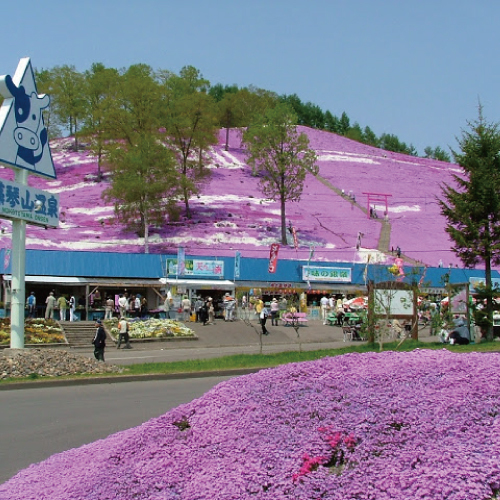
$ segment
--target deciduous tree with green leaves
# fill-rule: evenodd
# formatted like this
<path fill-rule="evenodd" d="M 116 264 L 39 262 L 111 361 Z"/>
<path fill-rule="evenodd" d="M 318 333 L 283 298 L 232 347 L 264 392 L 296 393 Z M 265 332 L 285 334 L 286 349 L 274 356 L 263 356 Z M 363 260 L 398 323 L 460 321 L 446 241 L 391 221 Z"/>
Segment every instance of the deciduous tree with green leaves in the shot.
<path fill-rule="evenodd" d="M 309 141 L 306 134 L 297 132 L 296 122 L 297 117 L 287 105 L 281 103 L 267 111 L 261 123 L 249 127 L 244 134 L 243 139 L 246 149 L 247 162 L 252 167 L 254 174 L 260 177 L 260 186 L 264 195 L 268 199 L 280 202 L 281 222 L 281 243 L 287 245 L 286 211 L 286 202 L 291 201 L 299 201 L 302 195 L 305 179 L 308 172 L 314 175 L 318 173 L 315 152 L 309 148 Z"/>
<path fill-rule="evenodd" d="M 91 149 L 97 157 L 97 162 L 98 168 L 97 179 L 100 183 L 102 176 L 102 164 L 106 141 L 113 138 L 112 133 L 107 124 L 106 119 L 109 114 L 110 109 L 116 105 L 116 100 L 118 93 L 119 72 L 115 69 L 107 68 L 101 63 L 94 63 L 89 71 L 85 71 L 84 89 L 85 107 L 86 111 L 84 125 L 81 134 L 89 140 L 91 145 Z"/>
<path fill-rule="evenodd" d="M 171 150 L 163 144 L 152 134 L 144 134 L 132 144 L 125 147 L 115 147 L 110 151 L 108 160 L 112 173 L 112 183 L 104 194 L 108 201 L 114 202 L 116 217 L 130 229 L 136 230 L 144 239 L 145 253 L 149 253 L 149 225 L 163 225 L 166 216 L 174 207 L 179 193 L 175 158 Z"/>
<path fill-rule="evenodd" d="M 473 267 L 481 263 L 485 265 L 486 314 L 487 318 L 486 339 L 493 340 L 493 292 L 491 272 L 491 266 L 500 264 L 500 133 L 498 124 L 485 122 L 480 105 L 478 120 L 468 123 L 469 129 L 464 131 L 459 141 L 460 152 L 453 151 L 454 159 L 463 169 L 463 175 L 454 175 L 457 188 L 445 184 L 442 189 L 444 199 L 439 201 L 442 213 L 448 221 L 446 231 L 455 243 L 454 250 L 466 267 Z"/>
<path fill-rule="evenodd" d="M 69 135 L 75 137 L 75 150 L 78 149 L 78 140 L 76 135 L 80 128 L 80 123 L 83 119 L 85 115 L 84 78 L 82 74 L 78 72 L 74 66 L 64 65 L 59 67 L 55 67 L 51 72 L 52 80 L 52 101 L 51 105 L 55 114 L 57 115 L 61 123 L 65 125 L 69 131 Z"/>
<path fill-rule="evenodd" d="M 54 98 L 53 79 L 54 79 L 53 70 L 42 69 L 40 70 L 35 70 L 35 77 L 37 84 L 37 90 L 39 94 L 46 94 L 50 96 L 51 100 L 51 105 L 46 108 L 42 111 L 43 115 L 44 124 L 48 132 L 49 139 L 61 137 L 62 133 L 57 115 L 54 111 L 52 103 Z"/>
<path fill-rule="evenodd" d="M 205 80 L 197 69 L 191 66 L 183 67 L 179 75 L 168 72 L 161 73 L 163 95 L 161 105 L 161 126 L 165 128 L 171 144 L 177 154 L 180 177 L 180 186 L 182 190 L 185 207 L 186 217 L 191 218 L 189 202 L 190 197 L 199 192 L 198 186 L 210 173 L 203 164 L 203 153 L 213 144 L 217 142 L 217 110 L 214 99 L 207 92 L 210 83 Z"/>
<path fill-rule="evenodd" d="M 162 224 L 178 200 L 180 183 L 174 154 L 168 143 L 168 137 L 160 127 L 160 113 L 161 95 L 159 83 L 155 74 L 149 66 L 141 64 L 131 66 L 120 75 L 115 105 L 106 112 L 106 126 L 112 140 L 107 140 L 105 144 L 107 160 L 106 164 L 111 173 L 111 185 L 105 192 L 105 197 L 114 203 L 116 216 L 131 229 L 136 230 L 140 236 L 144 236 L 145 252 L 149 252 L 148 236 L 150 224 Z"/>

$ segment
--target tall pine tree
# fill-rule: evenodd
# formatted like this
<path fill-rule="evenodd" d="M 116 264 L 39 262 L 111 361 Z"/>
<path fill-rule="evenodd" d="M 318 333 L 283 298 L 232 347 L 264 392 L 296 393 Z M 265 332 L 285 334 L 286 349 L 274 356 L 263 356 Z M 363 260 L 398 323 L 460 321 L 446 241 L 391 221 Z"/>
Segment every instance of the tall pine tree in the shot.
<path fill-rule="evenodd" d="M 442 212 L 448 221 L 446 230 L 455 244 L 454 251 L 468 268 L 484 263 L 486 288 L 486 315 L 487 319 L 486 336 L 489 341 L 493 339 L 492 317 L 493 313 L 493 293 L 491 273 L 491 266 L 500 264 L 500 132 L 497 123 L 487 123 L 484 119 L 480 105 L 478 120 L 468 123 L 470 130 L 464 131 L 459 142 L 460 152 L 453 151 L 454 159 L 464 170 L 464 176 L 454 176 L 458 189 L 447 185 L 443 186 L 444 200 L 439 200 Z"/>

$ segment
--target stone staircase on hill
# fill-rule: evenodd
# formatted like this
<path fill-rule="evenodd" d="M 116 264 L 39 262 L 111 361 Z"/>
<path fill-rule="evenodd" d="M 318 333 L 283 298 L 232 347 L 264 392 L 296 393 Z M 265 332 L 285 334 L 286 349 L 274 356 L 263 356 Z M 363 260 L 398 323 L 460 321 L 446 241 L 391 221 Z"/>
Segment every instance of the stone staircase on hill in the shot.
<path fill-rule="evenodd" d="M 95 322 L 91 321 L 77 321 L 73 322 L 62 322 L 60 323 L 70 347 L 83 347 L 92 348 L 92 341 L 95 335 L 96 329 Z"/>

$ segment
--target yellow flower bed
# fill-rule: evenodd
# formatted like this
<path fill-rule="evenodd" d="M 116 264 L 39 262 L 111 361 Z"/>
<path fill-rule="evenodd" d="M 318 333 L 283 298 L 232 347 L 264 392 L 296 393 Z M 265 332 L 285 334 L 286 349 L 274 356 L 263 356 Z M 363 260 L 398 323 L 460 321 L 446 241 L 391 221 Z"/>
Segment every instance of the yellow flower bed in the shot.
<path fill-rule="evenodd" d="M 39 344 L 62 343 L 66 343 L 66 340 L 59 325 L 54 320 L 36 319 L 27 319 L 25 322 L 25 338 L 24 340 L 25 344 Z M 0 321 L 0 345 L 6 345 L 10 344 L 10 332 L 11 334 L 10 318 L 2 318 Z"/>
<path fill-rule="evenodd" d="M 178 337 L 192 337 L 195 335 L 193 330 L 187 327 L 182 323 L 178 321 L 169 319 L 149 319 L 147 320 L 129 320 L 129 334 L 131 338 L 155 338 Z M 118 334 L 118 319 L 115 318 L 111 320 L 105 320 L 104 324 L 110 333 L 116 337 Z"/>

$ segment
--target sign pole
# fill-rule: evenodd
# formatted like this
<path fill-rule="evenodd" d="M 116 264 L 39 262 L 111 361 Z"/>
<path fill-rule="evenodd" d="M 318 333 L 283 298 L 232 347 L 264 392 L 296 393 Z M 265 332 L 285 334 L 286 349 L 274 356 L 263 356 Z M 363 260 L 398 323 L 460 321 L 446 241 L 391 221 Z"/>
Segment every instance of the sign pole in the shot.
<path fill-rule="evenodd" d="M 25 283 L 26 229 L 27 223 L 53 227 L 58 227 L 59 201 L 57 196 L 28 186 L 28 172 L 55 179 L 56 175 L 48 141 L 48 132 L 44 125 L 43 110 L 49 106 L 50 98 L 46 95 L 38 95 L 35 80 L 35 75 L 29 58 L 21 58 L 13 77 L 6 75 L 0 76 L 0 94 L 3 98 L 0 110 L 0 163 L 15 170 L 15 183 L 4 180 L 0 185 L 0 217 L 12 219 L 12 274 L 11 297 L 11 348 L 24 349 Z"/>
<path fill-rule="evenodd" d="M 19 219 L 13 219 L 12 224 L 12 279 L 11 302 L 11 340 L 10 347 L 14 349 L 24 349 L 24 330 L 25 308 L 25 272 L 26 226 L 26 221 Z M 15 169 L 15 181 L 23 185 L 27 185 L 28 171 L 20 169 Z"/>

